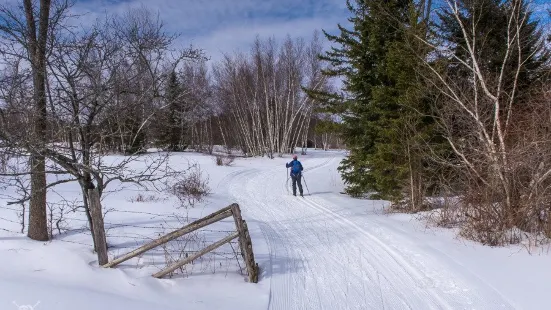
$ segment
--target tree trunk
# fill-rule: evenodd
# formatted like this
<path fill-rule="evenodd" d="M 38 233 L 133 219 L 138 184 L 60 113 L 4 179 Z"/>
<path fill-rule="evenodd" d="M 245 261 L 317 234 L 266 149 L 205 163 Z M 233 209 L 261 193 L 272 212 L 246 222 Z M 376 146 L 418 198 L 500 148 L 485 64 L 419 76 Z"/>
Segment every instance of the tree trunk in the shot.
<path fill-rule="evenodd" d="M 43 156 L 32 156 L 31 161 L 32 165 L 31 186 L 31 197 L 29 211 L 29 215 L 28 238 L 39 241 L 45 241 L 49 240 L 47 225 L 46 198 L 46 177 L 44 172 L 45 170 L 45 161 Z"/>
<path fill-rule="evenodd" d="M 46 122 L 47 111 L 45 78 L 46 80 L 46 46 L 48 35 L 48 29 L 50 6 L 50 0 L 41 0 L 38 24 L 38 37 L 37 34 L 36 24 L 33 8 L 32 0 L 25 0 L 24 3 L 28 34 L 28 44 L 27 49 L 31 62 L 31 66 L 33 78 L 34 96 L 34 122 L 33 143 L 37 145 L 39 154 L 33 154 L 32 158 L 31 191 L 31 197 L 29 211 L 29 224 L 28 237 L 34 240 L 44 241 L 48 239 L 46 208 L 46 188 L 45 157 L 41 154 L 44 149 L 46 141 L 46 131 L 47 127 Z"/>
<path fill-rule="evenodd" d="M 90 211 L 92 215 L 93 229 L 94 242 L 95 246 L 95 251 L 97 252 L 98 260 L 99 265 L 102 266 L 108 263 L 107 246 L 103 218 L 99 193 L 97 189 L 88 189 L 89 203 Z"/>

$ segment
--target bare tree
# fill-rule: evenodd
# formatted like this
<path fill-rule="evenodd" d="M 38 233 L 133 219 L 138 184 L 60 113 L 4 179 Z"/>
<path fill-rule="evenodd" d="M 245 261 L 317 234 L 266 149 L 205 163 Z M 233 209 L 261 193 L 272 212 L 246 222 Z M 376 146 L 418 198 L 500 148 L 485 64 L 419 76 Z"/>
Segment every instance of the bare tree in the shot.
<path fill-rule="evenodd" d="M 33 132 L 36 140 L 39 144 L 38 154 L 33 154 L 31 158 L 32 168 L 33 173 L 31 176 L 31 193 L 32 197 L 30 202 L 28 235 L 31 239 L 38 240 L 48 240 L 47 222 L 46 213 L 46 188 L 45 157 L 40 154 L 43 148 L 41 144 L 45 144 L 46 136 L 46 120 L 47 116 L 46 107 L 46 88 L 45 84 L 46 76 L 46 45 L 48 37 L 48 25 L 50 17 L 50 0 L 41 0 L 40 4 L 38 21 L 35 18 L 35 11 L 31 0 L 25 0 L 24 3 L 28 33 L 27 38 L 27 50 L 30 60 L 33 79 L 34 99 L 35 109 L 34 128 Z M 38 29 L 35 28 L 38 23 Z"/>
<path fill-rule="evenodd" d="M 48 239 L 46 211 L 46 169 L 44 149 L 47 139 L 47 108 L 46 85 L 47 70 L 46 63 L 52 41 L 52 34 L 58 30 L 67 16 L 68 1 L 56 1 L 42 0 L 37 3 L 30 0 L 24 0 L 21 4 L 3 5 L 0 9 L 0 18 L 1 22 L 0 31 L 2 40 L 1 53 L 5 59 L 16 63 L 18 67 L 28 65 L 30 69 L 29 75 L 32 79 L 32 108 L 28 125 L 32 129 L 27 138 L 34 141 L 35 151 L 31 156 L 32 169 L 31 180 L 31 198 L 29 211 L 29 228 L 28 235 L 31 239 L 44 241 Z"/>
<path fill-rule="evenodd" d="M 181 98 L 183 103 L 181 115 L 181 140 L 188 140 L 190 144 L 195 150 L 209 153 L 213 153 L 213 129 L 212 124 L 215 113 L 215 107 L 212 94 L 212 87 L 205 62 L 199 62 L 197 63 L 188 63 L 183 66 L 179 73 L 180 78 L 182 85 L 182 94 Z"/>
<path fill-rule="evenodd" d="M 173 38 L 161 31 L 162 24 L 143 8 L 137 11 L 131 10 L 126 16 L 128 22 L 122 25 L 116 16 L 102 24 L 98 24 L 91 32 L 81 37 L 71 37 L 64 43 L 56 47 L 50 66 L 52 79 L 52 111 L 60 131 L 59 137 L 67 138 L 61 146 L 52 146 L 48 151 L 49 158 L 75 178 L 81 187 L 84 206 L 91 228 L 92 223 L 89 205 L 89 189 L 97 189 L 100 197 L 110 182 L 131 182 L 137 184 L 152 184 L 157 181 L 180 173 L 167 165 L 168 155 L 150 156 L 150 161 L 142 171 L 132 171 L 127 168 L 129 164 L 137 160 L 145 160 L 137 155 L 142 149 L 128 151 L 127 146 L 132 146 L 138 137 L 146 134 L 150 122 L 159 107 L 158 103 L 163 95 L 161 91 L 171 72 L 183 59 L 194 59 L 200 56 L 199 52 L 193 49 L 174 51 L 176 57 L 172 58 L 167 55 Z M 129 156 L 117 163 L 104 162 L 101 152 L 101 145 L 112 133 L 104 128 L 111 122 L 117 124 L 124 150 Z M 128 116 L 137 125 L 128 130 L 124 130 L 125 120 Z M 139 114 L 119 113 L 111 113 L 115 110 L 128 109 Z M 141 111 L 133 110 L 132 99 Z"/>
<path fill-rule="evenodd" d="M 316 35 L 310 43 L 306 44 L 303 39 L 292 40 L 289 36 L 279 47 L 274 39 L 263 41 L 256 39 L 250 54 L 226 55 L 225 59 L 214 67 L 214 75 L 217 99 L 222 109 L 222 113 L 227 119 L 225 132 L 227 136 L 238 137 L 236 142 L 247 155 L 267 155 L 272 158 L 275 153 L 285 153 L 293 151 L 296 146 L 306 146 L 310 120 L 313 112 L 313 102 L 302 90 L 302 85 L 319 91 L 327 86 L 327 79 L 321 75 L 321 63 L 317 56 L 321 51 L 321 45 Z"/>
<path fill-rule="evenodd" d="M 439 123 L 454 154 L 453 158 L 437 158 L 440 162 L 458 169 L 458 177 L 463 183 L 462 191 L 468 220 L 468 237 L 492 244 L 518 240 L 518 234 L 509 232 L 516 228 L 530 230 L 531 223 L 537 222 L 542 204 L 527 206 L 531 203 L 523 197 L 531 197 L 542 184 L 549 184 L 550 168 L 546 156 L 536 158 L 531 156 L 535 161 L 528 164 L 528 155 L 535 145 L 542 145 L 538 140 L 548 141 L 549 137 L 534 135 L 530 137 L 520 133 L 527 128 L 519 127 L 528 110 L 546 113 L 530 102 L 530 89 L 526 88 L 519 94 L 520 77 L 526 70 L 526 63 L 542 51 L 539 47 L 526 53 L 526 44 L 541 46 L 541 42 L 528 41 L 524 35 L 529 22 L 525 1 L 508 1 L 499 8 L 506 12 L 506 40 L 503 44 L 503 51 L 496 67 L 497 71 L 490 68 L 481 55 L 487 38 L 484 32 L 478 30 L 478 17 L 467 19 L 462 16 L 464 12 L 458 0 L 446 0 L 448 10 L 459 28 L 461 39 L 464 43 L 464 48 L 459 55 L 449 49 L 454 47 L 444 42 L 432 43 L 418 37 L 439 52 L 439 57 L 424 60 L 429 71 L 428 79 L 440 94 L 438 108 Z M 465 73 L 464 78 L 459 78 L 449 70 L 442 70 L 442 59 L 449 59 L 455 69 Z M 530 166 L 538 169 L 526 169 Z M 472 8 L 476 13 L 478 8 Z M 520 108 L 524 105 L 530 108 Z"/>
<path fill-rule="evenodd" d="M 89 189 L 95 189 L 101 195 L 110 184 L 132 183 L 141 186 L 158 186 L 160 181 L 183 172 L 172 168 L 168 165 L 168 154 L 138 155 L 144 148 L 143 143 L 135 150 L 128 150 L 141 135 L 146 134 L 155 113 L 163 109 L 163 86 L 181 61 L 201 58 L 201 51 L 194 49 L 173 49 L 174 36 L 161 31 L 162 23 L 147 10 L 141 9 L 136 11 L 132 10 L 126 15 L 126 23 L 121 23 L 120 17 L 112 16 L 88 29 L 84 29 L 79 32 L 66 28 L 61 31 L 51 32 L 48 37 L 48 58 L 44 60 L 44 95 L 47 130 L 42 139 L 21 129 L 35 121 L 35 110 L 27 108 L 25 104 L 28 96 L 25 90 L 31 76 L 21 63 L 27 60 L 19 51 L 19 42 L 15 41 L 5 49 L 4 60 L 7 66 L 0 84 L 0 91 L 4 104 L 0 112 L 0 136 L 5 152 L 10 152 L 17 158 L 28 156 L 42 159 L 46 173 L 63 177 L 54 182 L 43 184 L 42 191 L 65 182 L 78 182 L 82 190 L 83 207 L 89 221 L 90 229 L 94 232 L 89 206 Z M 104 157 L 105 144 L 118 144 L 128 156 L 114 162 Z M 9 173 L 4 176 L 18 179 L 37 174 L 33 172 Z M 25 194 L 11 203 L 32 202 L 34 196 Z M 144 169 L 135 170 L 129 166 L 136 161 L 144 161 Z M 60 16 L 56 21 L 61 26 L 63 21 Z M 29 232 L 34 224 L 31 217 Z M 59 8 L 59 16 L 64 11 Z"/>

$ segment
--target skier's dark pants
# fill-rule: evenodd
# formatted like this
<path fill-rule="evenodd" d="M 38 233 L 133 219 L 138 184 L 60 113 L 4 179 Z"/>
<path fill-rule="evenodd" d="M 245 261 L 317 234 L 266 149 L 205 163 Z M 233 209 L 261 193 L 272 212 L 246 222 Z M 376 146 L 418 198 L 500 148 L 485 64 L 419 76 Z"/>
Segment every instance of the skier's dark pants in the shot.
<path fill-rule="evenodd" d="M 296 175 L 295 174 L 291 174 L 292 182 L 293 195 L 297 196 L 296 195 L 296 188 L 298 182 L 298 186 L 301 197 L 303 195 L 303 191 L 301 181 L 301 173 L 300 173 Z"/>

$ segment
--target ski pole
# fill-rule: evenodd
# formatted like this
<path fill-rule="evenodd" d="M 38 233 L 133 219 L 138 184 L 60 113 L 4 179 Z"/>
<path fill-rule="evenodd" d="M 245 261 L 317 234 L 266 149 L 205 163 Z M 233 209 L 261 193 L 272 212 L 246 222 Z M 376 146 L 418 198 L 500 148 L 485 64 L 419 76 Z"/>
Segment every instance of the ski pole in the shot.
<path fill-rule="evenodd" d="M 312 196 L 311 195 L 305 179 L 304 175 L 302 176 L 306 187 L 308 192 L 308 195 Z"/>

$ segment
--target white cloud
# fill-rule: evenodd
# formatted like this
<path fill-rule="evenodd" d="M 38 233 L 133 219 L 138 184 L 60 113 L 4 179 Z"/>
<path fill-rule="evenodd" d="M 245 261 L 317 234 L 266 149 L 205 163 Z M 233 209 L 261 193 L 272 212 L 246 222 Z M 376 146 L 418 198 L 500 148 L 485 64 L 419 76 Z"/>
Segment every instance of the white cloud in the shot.
<path fill-rule="evenodd" d="M 144 6 L 158 13 L 166 26 L 167 30 L 183 34 L 180 41 L 181 45 L 193 45 L 204 50 L 214 60 L 220 59 L 223 52 L 232 52 L 239 49 L 247 50 L 257 34 L 263 37 L 273 36 L 279 39 L 284 37 L 288 34 L 294 37 L 310 37 L 314 31 L 324 29 L 330 31 L 334 31 L 338 22 L 346 23 L 347 11 L 343 1 L 339 0 L 212 0 L 208 1 L 194 0 L 160 0 L 143 2 L 134 0 L 126 1 L 89 0 L 77 2 L 73 10 L 78 13 L 88 13 L 78 19 L 81 24 L 89 24 L 106 13 L 124 13 L 128 8 Z"/>
<path fill-rule="evenodd" d="M 236 51 L 245 51 L 249 49 L 251 44 L 258 34 L 261 38 L 268 38 L 273 36 L 278 40 L 282 40 L 288 35 L 294 38 L 301 37 L 308 39 L 312 36 L 315 30 L 320 30 L 326 26 L 329 21 L 319 18 L 313 18 L 309 19 L 304 19 L 285 22 L 276 22 L 261 24 L 252 24 L 249 26 L 234 26 L 221 29 L 217 29 L 208 34 L 193 38 L 194 45 L 205 49 L 214 60 L 222 56 L 222 53 L 230 53 Z M 335 28 L 332 24 L 330 28 Z"/>

